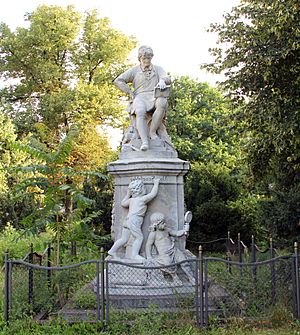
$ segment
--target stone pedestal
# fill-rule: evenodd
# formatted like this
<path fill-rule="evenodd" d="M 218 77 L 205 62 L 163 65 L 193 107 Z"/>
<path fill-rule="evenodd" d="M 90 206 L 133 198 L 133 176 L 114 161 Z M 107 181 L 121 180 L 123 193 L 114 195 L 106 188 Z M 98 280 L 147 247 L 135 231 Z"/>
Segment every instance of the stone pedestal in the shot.
<path fill-rule="evenodd" d="M 183 229 L 184 225 L 184 215 L 185 211 L 184 204 L 184 191 L 183 176 L 189 171 L 189 163 L 178 158 L 175 150 L 167 143 L 158 139 L 150 141 L 150 147 L 148 151 L 139 151 L 135 149 L 141 144 L 137 141 L 136 145 L 124 146 L 118 160 L 110 163 L 108 166 L 109 173 L 114 176 L 115 180 L 113 221 L 112 232 L 114 240 L 118 239 L 121 236 L 122 224 L 127 217 L 128 209 L 122 207 L 121 202 L 126 194 L 129 183 L 135 179 L 142 179 L 149 193 L 153 186 L 153 178 L 156 177 L 160 178 L 158 195 L 149 203 L 142 228 L 144 239 L 140 254 L 145 257 L 145 244 L 147 240 L 151 214 L 155 212 L 160 212 L 165 215 L 167 226 L 175 230 Z M 177 245 L 181 250 L 185 250 L 185 238 L 178 238 Z M 125 249 L 119 253 L 121 258 L 126 258 Z M 126 250 L 130 250 L 130 245 L 131 241 L 129 241 Z"/>

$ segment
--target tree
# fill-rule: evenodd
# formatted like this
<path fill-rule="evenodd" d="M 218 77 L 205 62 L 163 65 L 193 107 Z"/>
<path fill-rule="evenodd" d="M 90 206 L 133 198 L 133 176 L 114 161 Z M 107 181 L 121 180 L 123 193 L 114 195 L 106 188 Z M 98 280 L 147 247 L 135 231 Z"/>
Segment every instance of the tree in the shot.
<path fill-rule="evenodd" d="M 270 170 L 277 174 L 281 171 L 286 171 L 283 183 L 288 187 L 294 183 L 299 177 L 300 159 L 299 153 L 300 129 L 298 124 L 300 109 L 299 87 L 300 59 L 300 34 L 299 25 L 300 13 L 298 1 L 294 0 L 274 1 L 267 1 L 253 0 L 251 1 L 243 1 L 241 6 L 233 8 L 232 13 L 225 16 L 225 23 L 212 26 L 212 30 L 219 34 L 220 43 L 225 43 L 232 45 L 225 51 L 220 48 L 213 49 L 213 54 L 217 56 L 214 64 L 210 65 L 209 69 L 216 72 L 226 71 L 227 80 L 223 84 L 236 101 L 244 100 L 248 101 L 236 116 L 245 126 L 245 130 L 250 132 L 251 140 L 248 147 L 248 151 L 251 156 L 253 171 L 258 175 L 266 173 Z"/>
<path fill-rule="evenodd" d="M 85 196 L 81 186 L 86 176 L 97 176 L 100 178 L 106 178 L 101 173 L 88 171 L 80 171 L 76 170 L 69 165 L 67 161 L 73 148 L 74 139 L 78 134 L 78 129 L 73 126 L 68 133 L 60 142 L 58 148 L 54 151 L 42 151 L 28 145 L 21 144 L 16 141 L 10 145 L 16 150 L 27 153 L 34 157 L 36 163 L 26 167 L 22 166 L 17 167 L 17 170 L 25 173 L 30 172 L 33 174 L 31 178 L 27 178 L 20 183 L 17 187 L 20 192 L 30 192 L 36 195 L 37 205 L 30 215 L 24 218 L 22 222 L 26 228 L 26 232 L 37 233 L 42 229 L 48 227 L 52 228 L 55 233 L 56 245 L 56 263 L 59 264 L 60 254 L 60 245 L 63 233 L 66 235 L 71 233 L 75 226 L 80 220 L 83 213 L 88 207 L 92 205 L 93 201 Z"/>
<path fill-rule="evenodd" d="M 26 154 L 15 151 L 11 149 L 10 145 L 16 141 L 17 135 L 12 120 L 7 116 L 3 112 L 0 108 L 0 230 L 9 223 L 17 227 L 18 227 L 21 220 L 31 212 L 34 207 L 34 200 L 31 194 L 25 194 L 21 197 L 16 197 L 13 187 L 23 181 L 29 174 L 21 176 L 12 170 L 16 165 L 23 164 L 24 166 L 32 164 L 32 160 L 29 159 Z"/>
<path fill-rule="evenodd" d="M 19 28 L 14 32 L 10 31 L 7 25 L 2 23 L 0 27 L 0 69 L 1 79 L 8 83 L 1 91 L 1 95 L 14 107 L 13 112 L 19 131 L 27 131 L 31 129 L 34 122 L 41 121 L 51 128 L 66 127 L 73 123 L 79 124 L 98 124 L 117 123 L 122 115 L 120 106 L 112 81 L 123 66 L 125 60 L 129 52 L 135 45 L 135 41 L 110 27 L 108 18 L 99 18 L 96 11 L 89 12 L 83 17 L 70 6 L 65 9 L 61 7 L 41 5 L 33 13 L 27 14 L 29 28 Z"/>
<path fill-rule="evenodd" d="M 100 169 L 113 156 L 107 137 L 99 129 L 107 124 L 120 125 L 123 119 L 122 108 L 119 102 L 119 94 L 112 83 L 117 74 L 123 70 L 125 60 L 129 52 L 135 45 L 135 40 L 126 36 L 112 28 L 108 19 L 99 17 L 95 10 L 83 15 L 75 11 L 73 6 L 65 7 L 41 5 L 33 12 L 25 15 L 28 22 L 28 28 L 18 28 L 13 33 L 5 23 L 0 24 L 0 75 L 4 85 L 0 91 L 5 103 L 3 107 L 6 115 L 13 117 L 19 139 L 26 138 L 26 142 L 32 149 L 32 153 L 41 152 L 45 153 L 44 162 L 52 164 L 48 159 L 61 143 L 61 139 L 67 136 L 73 124 L 80 125 L 80 133 L 72 141 L 73 148 L 63 165 L 76 172 Z M 69 188 L 82 186 L 84 179 L 80 179 L 80 184 L 72 176 L 65 181 Z M 35 160 L 31 165 L 38 164 Z M 33 212 L 42 214 L 43 211 Z"/>
<path fill-rule="evenodd" d="M 172 91 L 169 102 L 168 125 L 169 133 L 181 159 L 191 161 L 191 170 L 185 180 L 185 196 L 187 209 L 193 211 L 193 220 L 191 224 L 190 240 L 197 241 L 204 241 L 226 237 L 229 229 L 233 235 L 241 232 L 244 240 L 249 240 L 258 229 L 257 224 L 257 201 L 246 188 L 248 170 L 243 159 L 241 148 L 243 144 L 243 138 L 239 137 L 231 118 L 232 112 L 232 107 L 229 100 L 225 98 L 219 89 L 210 87 L 207 83 L 202 83 L 187 77 L 180 77 L 173 80 Z"/>
<path fill-rule="evenodd" d="M 177 150 L 180 158 L 191 161 L 212 162 L 224 163 L 226 165 L 232 167 L 236 166 L 236 162 L 240 155 L 239 146 L 240 142 L 236 134 L 233 130 L 233 124 L 230 118 L 230 107 L 229 103 L 218 89 L 210 87 L 207 83 L 199 82 L 188 77 L 178 77 L 173 80 L 172 86 L 172 90 L 169 101 L 168 122 L 168 131 Z"/>
<path fill-rule="evenodd" d="M 251 234 L 255 234 L 259 232 L 258 221 L 257 200 L 249 192 L 245 191 L 243 182 L 239 182 L 239 176 L 232 173 L 232 171 L 221 163 L 207 162 L 209 163 L 194 163 L 186 179 L 185 187 L 186 201 L 187 208 L 193 212 L 193 219 L 191 226 L 190 241 L 207 241 L 226 237 L 229 230 L 232 237 L 240 233 L 245 242 L 251 242 Z M 196 247 L 192 243 L 190 247 Z"/>
<path fill-rule="evenodd" d="M 299 197 L 300 159 L 300 129 L 299 125 L 300 111 L 300 30 L 299 26 L 300 18 L 300 9 L 298 0 L 274 0 L 270 1 L 254 0 L 243 0 L 240 6 L 233 8 L 231 13 L 226 15 L 224 23 L 212 25 L 211 30 L 219 34 L 219 44 L 226 44 L 227 48 L 212 48 L 212 53 L 215 57 L 215 62 L 206 67 L 212 71 L 219 73 L 224 72 L 227 78 L 223 84 L 233 99 L 235 103 L 246 102 L 235 116 L 238 123 L 243 125 L 245 135 L 249 140 L 246 148 L 253 173 L 257 181 L 264 179 L 264 194 L 272 201 L 281 205 L 284 197 L 276 195 L 283 192 L 290 198 L 289 190 L 293 189 L 296 197 Z M 293 235 L 297 232 L 296 228 L 300 218 L 299 212 L 288 224 L 278 217 L 277 223 L 273 222 L 275 226 L 285 225 L 286 229 Z"/>

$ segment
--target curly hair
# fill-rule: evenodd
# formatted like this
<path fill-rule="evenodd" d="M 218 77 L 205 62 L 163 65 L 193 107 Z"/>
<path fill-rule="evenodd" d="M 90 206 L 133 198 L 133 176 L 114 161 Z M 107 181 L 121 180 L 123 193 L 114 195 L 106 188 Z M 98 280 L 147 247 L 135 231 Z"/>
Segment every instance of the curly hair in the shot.
<path fill-rule="evenodd" d="M 144 184 L 142 180 L 141 179 L 138 179 L 131 181 L 128 187 L 128 189 L 132 192 L 136 193 L 140 193 L 143 189 L 144 188 Z"/>
<path fill-rule="evenodd" d="M 144 45 L 142 46 L 138 49 L 138 59 L 139 61 L 142 56 L 146 56 L 146 55 L 151 57 L 151 59 L 154 55 L 152 48 L 149 46 Z"/>

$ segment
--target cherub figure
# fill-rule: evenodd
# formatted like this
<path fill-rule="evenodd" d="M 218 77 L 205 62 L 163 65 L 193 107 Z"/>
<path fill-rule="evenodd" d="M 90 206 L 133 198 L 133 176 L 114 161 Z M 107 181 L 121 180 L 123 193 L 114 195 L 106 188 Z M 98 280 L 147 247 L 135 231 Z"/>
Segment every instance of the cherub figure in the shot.
<path fill-rule="evenodd" d="M 150 193 L 146 194 L 146 190 L 143 181 L 139 179 L 133 181 L 129 184 L 126 196 L 124 198 L 121 203 L 122 206 L 129 209 L 128 214 L 124 223 L 123 224 L 121 237 L 116 241 L 112 247 L 107 253 L 116 259 L 118 250 L 125 245 L 128 241 L 131 235 L 134 237 L 131 253 L 131 258 L 140 261 L 145 259 L 139 255 L 140 250 L 143 240 L 142 226 L 144 219 L 145 214 L 147 210 L 147 204 L 156 197 L 158 191 L 158 187 L 160 180 L 159 178 L 154 178 L 154 184 L 152 189 Z"/>
<path fill-rule="evenodd" d="M 187 233 L 186 229 L 175 231 L 167 228 L 164 214 L 157 212 L 152 214 L 150 218 L 151 226 L 149 227 L 150 231 L 146 245 L 146 254 L 147 260 L 151 260 L 155 264 L 161 266 L 168 266 L 182 261 L 187 260 L 187 258 L 183 251 L 175 247 L 175 241 L 174 237 L 181 237 Z M 190 283 L 194 285 L 195 283 L 195 279 L 194 274 L 190 267 L 188 263 L 179 264 L 187 276 Z M 175 266 L 163 269 L 163 272 L 171 275 L 173 279 L 177 278 L 177 269 Z M 152 257 L 152 249 L 155 245 L 157 252 L 157 256 Z"/>

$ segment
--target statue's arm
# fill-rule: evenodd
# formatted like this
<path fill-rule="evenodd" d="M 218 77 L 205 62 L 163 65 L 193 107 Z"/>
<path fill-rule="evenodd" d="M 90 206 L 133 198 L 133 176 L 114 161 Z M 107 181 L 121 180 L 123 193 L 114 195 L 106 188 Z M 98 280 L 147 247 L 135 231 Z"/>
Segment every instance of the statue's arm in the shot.
<path fill-rule="evenodd" d="M 152 258 L 152 252 L 151 254 L 152 247 L 154 243 L 155 239 L 155 236 L 156 232 L 150 232 L 146 243 L 145 249 L 146 257 L 147 259 Z"/>
<path fill-rule="evenodd" d="M 129 83 L 133 81 L 133 69 L 129 69 L 119 76 L 114 80 L 114 84 L 123 92 L 129 95 L 132 100 L 134 98 L 134 94 L 128 84 Z"/>
<path fill-rule="evenodd" d="M 121 203 L 122 208 L 123 207 L 127 207 L 125 208 L 129 207 L 130 201 L 130 197 L 131 195 L 129 190 L 127 190 L 127 194 L 126 195 L 123 199 Z"/>
<path fill-rule="evenodd" d="M 180 237 L 184 235 L 186 231 L 184 229 L 182 230 L 168 230 L 169 234 L 172 236 L 176 237 Z"/>
<path fill-rule="evenodd" d="M 145 203 L 147 203 L 151 201 L 151 200 L 155 198 L 158 193 L 158 187 L 160 180 L 159 178 L 155 178 L 154 180 L 154 184 L 152 189 L 151 192 L 146 195 L 143 196 L 143 199 Z"/>

